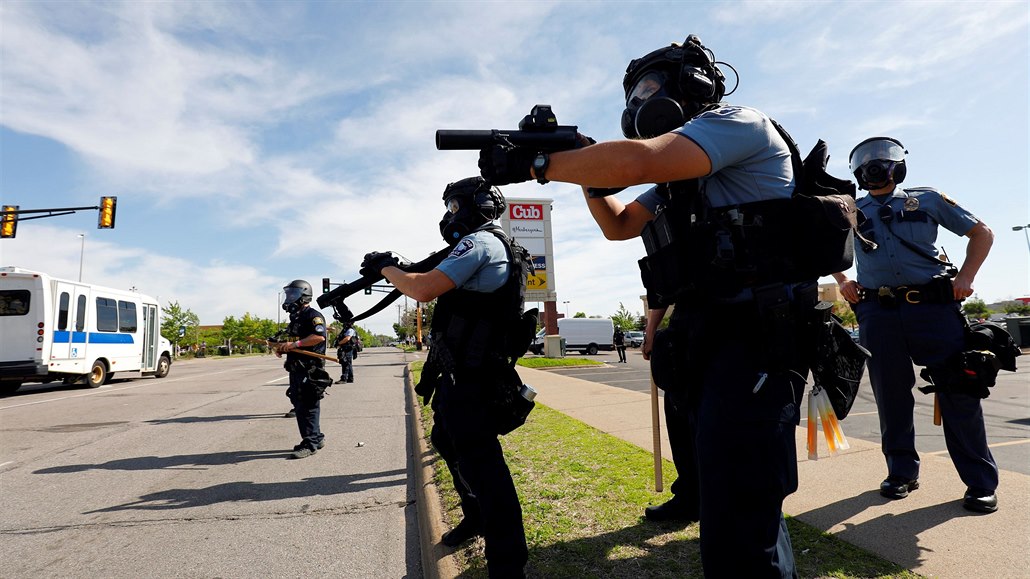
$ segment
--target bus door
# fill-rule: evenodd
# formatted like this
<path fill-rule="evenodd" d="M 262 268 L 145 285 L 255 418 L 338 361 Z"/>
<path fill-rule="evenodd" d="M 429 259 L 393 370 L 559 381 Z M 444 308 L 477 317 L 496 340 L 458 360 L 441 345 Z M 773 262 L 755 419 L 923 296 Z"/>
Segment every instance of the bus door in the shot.
<path fill-rule="evenodd" d="M 142 304 L 143 314 L 143 347 L 140 372 L 150 372 L 156 370 L 157 362 L 157 349 L 159 332 L 157 306 L 153 304 Z"/>
<path fill-rule="evenodd" d="M 49 360 L 80 359 L 85 358 L 87 299 L 85 288 L 81 286 L 60 281 L 55 281 L 55 289 L 53 297 L 55 301 L 53 309 L 54 319 L 49 321 L 51 328 L 53 340 Z"/>

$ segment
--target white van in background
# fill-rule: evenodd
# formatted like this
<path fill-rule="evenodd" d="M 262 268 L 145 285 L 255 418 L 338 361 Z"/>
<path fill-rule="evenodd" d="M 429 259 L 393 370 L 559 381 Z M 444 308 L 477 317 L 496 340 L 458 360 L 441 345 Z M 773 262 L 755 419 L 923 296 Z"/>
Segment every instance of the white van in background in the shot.
<path fill-rule="evenodd" d="M 566 352 L 576 350 L 582 353 L 592 355 L 597 354 L 599 350 L 613 351 L 614 322 L 608 318 L 559 318 L 558 323 L 558 334 L 564 339 Z M 538 355 L 543 352 L 545 330 L 540 330 L 530 347 L 530 351 Z"/>
<path fill-rule="evenodd" d="M 161 378 L 168 374 L 173 357 L 171 344 L 160 335 L 160 309 L 156 299 L 134 292 L 53 278 L 46 274 L 9 266 L 0 268 L 0 394 L 14 393 L 24 382 L 81 381 L 93 389 L 109 381 L 115 372 L 136 372 Z"/>

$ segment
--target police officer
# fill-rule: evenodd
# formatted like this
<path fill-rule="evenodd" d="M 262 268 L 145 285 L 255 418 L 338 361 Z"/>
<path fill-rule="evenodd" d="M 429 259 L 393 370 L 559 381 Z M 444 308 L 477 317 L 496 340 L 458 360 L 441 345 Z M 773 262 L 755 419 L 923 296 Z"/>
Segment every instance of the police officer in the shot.
<path fill-rule="evenodd" d="M 785 253 L 786 237 L 770 234 L 781 226 L 794 186 L 791 152 L 784 138 L 765 113 L 743 106 L 719 104 L 725 93 L 724 77 L 711 52 L 692 34 L 684 43 L 660 48 L 629 64 L 624 80 L 626 104 L 621 127 L 629 139 L 595 144 L 584 136 L 579 149 L 548 154 L 499 144 L 480 153 L 482 175 L 496 184 L 529 180 L 570 182 L 583 185 L 592 216 L 608 239 L 628 239 L 642 234 L 650 254 L 643 263 L 649 297 L 661 296 L 659 307 L 677 303 L 673 323 L 681 328 L 690 413 L 696 418 L 696 448 L 700 481 L 701 555 L 706 577 L 789 577 L 797 573 L 782 509 L 782 499 L 797 488 L 795 435 L 806 372 L 800 317 L 816 304 L 816 280 L 793 280 L 788 270 L 767 267 Z M 626 205 L 613 196 L 592 198 L 590 188 L 618 188 L 646 183 L 660 184 Z"/>
<path fill-rule="evenodd" d="M 881 496 L 900 500 L 918 487 L 920 461 L 916 450 L 913 418 L 915 377 L 912 363 L 933 368 L 946 364 L 948 358 L 964 350 L 964 321 L 958 304 L 973 293 L 972 284 L 993 243 L 993 233 L 983 222 L 942 193 L 930 188 L 899 189 L 906 175 L 905 148 L 896 138 L 874 137 L 863 141 L 852 150 L 849 164 L 860 186 L 870 193 L 857 201 L 866 219 L 861 229 L 878 247 L 857 254 L 857 280 L 848 279 L 843 272 L 834 275 L 844 297 L 853 304 L 860 327 L 860 343 L 872 353 L 867 365 L 879 415 L 883 453 L 886 459 L 888 476 L 880 485 Z M 967 488 L 963 502 L 964 507 L 975 512 L 994 512 L 997 508 L 998 468 L 988 447 L 980 397 L 969 392 L 941 390 L 937 391 L 946 443 L 954 465 Z M 968 237 L 965 258 L 957 274 L 949 262 L 940 258 L 934 246 L 940 225 L 955 234 Z"/>
<path fill-rule="evenodd" d="M 285 296 L 282 308 L 289 313 L 290 319 L 287 334 L 299 337 L 296 341 L 280 343 L 276 349 L 276 357 L 286 356 L 284 367 L 289 373 L 289 387 L 286 394 L 291 400 L 302 440 L 294 448 L 290 458 L 299 459 L 309 457 L 324 446 L 324 436 L 319 427 L 320 400 L 327 385 L 324 380 L 331 381 L 322 369 L 324 362 L 320 359 L 298 354 L 298 350 L 324 354 L 327 332 L 324 318 L 320 312 L 310 307 L 313 292 L 309 283 L 304 280 L 295 280 L 283 288 Z"/>
<path fill-rule="evenodd" d="M 493 222 L 507 207 L 500 191 L 477 176 L 449 184 L 442 195 L 447 210 L 440 224 L 441 235 L 453 249 L 437 267 L 427 273 L 411 273 L 397 267 L 397 259 L 387 253 L 369 253 L 362 265 L 361 275 L 380 273 L 400 291 L 422 303 L 438 298 L 431 325 L 432 348 L 416 392 L 433 395 L 434 425 L 430 439 L 451 472 L 461 503 L 463 520 L 442 538 L 445 545 L 455 547 L 478 535 L 483 535 L 489 577 L 523 577 L 528 554 L 519 499 L 499 442 L 496 416 L 488 410 L 498 406 L 497 392 L 521 386 L 506 349 L 506 337 L 521 315 L 528 253 L 508 239 Z M 426 389 L 435 387 L 435 395 Z"/>
<path fill-rule="evenodd" d="M 625 340 L 625 334 L 621 327 L 617 326 L 614 331 L 613 338 L 613 342 L 616 348 L 619 358 L 620 363 L 627 363 Z"/>
<path fill-rule="evenodd" d="M 337 383 L 353 383 L 354 379 L 353 370 L 353 358 L 358 343 L 356 331 L 354 330 L 351 322 L 346 322 L 343 330 L 338 338 L 336 343 L 337 351 L 337 357 L 341 366 L 341 376 Z"/>

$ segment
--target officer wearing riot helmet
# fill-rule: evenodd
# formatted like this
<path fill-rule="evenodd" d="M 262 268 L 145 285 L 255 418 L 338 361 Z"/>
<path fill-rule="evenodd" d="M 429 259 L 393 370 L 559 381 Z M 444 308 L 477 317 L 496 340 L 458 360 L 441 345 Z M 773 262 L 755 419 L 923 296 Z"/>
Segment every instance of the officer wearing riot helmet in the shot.
<path fill-rule="evenodd" d="M 336 342 L 337 352 L 337 357 L 341 366 L 341 376 L 337 383 L 353 383 L 354 379 L 353 368 L 353 360 L 358 341 L 357 335 L 351 322 L 345 322 L 342 330 Z"/>
<path fill-rule="evenodd" d="M 848 279 L 844 273 L 834 274 L 843 295 L 852 304 L 861 328 L 860 343 L 871 351 L 869 374 L 877 405 L 888 476 L 880 485 L 881 496 L 900 500 L 918 487 L 920 461 L 916 449 L 913 417 L 915 377 L 913 363 L 935 370 L 949 364 L 964 347 L 964 321 L 958 304 L 973 293 L 972 284 L 993 243 L 993 232 L 980 220 L 943 193 L 931 188 L 900 189 L 907 172 L 904 146 L 896 138 L 876 137 L 860 142 L 850 153 L 850 167 L 861 188 L 870 192 L 856 204 L 866 216 L 862 234 L 876 243 L 878 247 L 857 254 L 857 280 Z M 998 469 L 987 443 L 980 396 L 972 392 L 937 389 L 945 437 L 951 458 L 966 488 L 963 507 L 976 512 L 994 512 L 997 508 Z M 939 226 L 968 239 L 965 259 L 958 270 L 939 256 L 934 246 Z"/>
<path fill-rule="evenodd" d="M 507 206 L 499 190 L 477 176 L 449 184 L 442 195 L 447 210 L 439 225 L 442 237 L 453 249 L 436 268 L 426 273 L 404 272 L 397 259 L 388 253 L 369 253 L 362 264 L 362 276 L 380 273 L 403 293 L 421 302 L 438 299 L 431 325 L 432 348 L 415 392 L 432 399 L 435 420 L 430 440 L 447 464 L 461 501 L 463 520 L 442 538 L 445 545 L 455 547 L 478 535 L 483 535 L 489 577 L 521 577 L 528 557 L 520 503 L 498 439 L 499 432 L 497 415 L 491 410 L 502 404 L 503 392 L 517 392 L 521 382 L 513 369 L 514 357 L 507 351 L 509 334 L 521 317 L 528 253 L 512 241 L 494 224 Z"/>
<path fill-rule="evenodd" d="M 276 349 L 276 357 L 287 356 L 283 367 L 289 372 L 289 386 L 287 394 L 294 406 L 294 411 L 302 440 L 294 448 L 290 458 L 298 459 L 309 457 L 324 446 L 324 436 L 320 429 L 320 399 L 331 380 L 322 368 L 324 364 L 321 359 L 298 354 L 298 350 L 324 354 L 327 331 L 324 317 L 319 311 L 310 307 L 313 293 L 310 284 L 303 280 L 294 280 L 284 288 L 285 297 L 282 308 L 289 313 L 290 322 L 286 333 L 299 338 L 295 341 L 279 343 Z"/>
<path fill-rule="evenodd" d="M 772 234 L 791 197 L 795 185 L 790 148 L 770 118 L 753 108 L 719 103 L 726 94 L 724 78 L 711 52 L 693 35 L 683 43 L 662 48 L 630 63 L 624 79 L 626 106 L 621 125 L 628 140 L 596 143 L 584 136 L 581 148 L 548 154 L 500 145 L 481 151 L 480 164 L 484 177 L 497 184 L 530 180 L 571 182 L 583 185 L 591 214 L 608 239 L 628 239 L 642 234 L 649 254 L 641 264 L 652 308 L 676 304 L 674 313 L 685 370 L 680 373 L 689 416 L 696 424 L 695 446 L 700 483 L 701 555 L 706 577 L 785 577 L 797 574 L 782 509 L 782 499 L 797 488 L 795 433 L 807 367 L 802 318 L 817 300 L 815 279 L 797 279 L 787 270 L 768 266 L 784 254 L 784 237 Z M 623 187 L 646 183 L 660 184 L 626 205 L 613 196 L 592 198 L 590 189 Z M 761 323 L 760 332 L 740 331 Z"/>

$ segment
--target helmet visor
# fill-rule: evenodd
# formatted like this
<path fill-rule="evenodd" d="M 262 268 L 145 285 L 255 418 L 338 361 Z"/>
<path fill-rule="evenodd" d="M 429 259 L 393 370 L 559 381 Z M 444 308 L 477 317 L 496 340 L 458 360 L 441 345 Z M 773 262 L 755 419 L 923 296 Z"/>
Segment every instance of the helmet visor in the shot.
<path fill-rule="evenodd" d="M 638 80 L 627 94 L 627 104 L 639 104 L 658 93 L 663 87 L 666 79 L 664 74 L 652 71 L 647 73 Z"/>
<path fill-rule="evenodd" d="M 876 139 L 861 144 L 852 151 L 850 162 L 850 168 L 853 173 L 870 161 L 877 160 L 881 160 L 899 162 L 904 160 L 905 151 L 903 147 L 897 143 L 893 141 L 885 139 Z"/>
<path fill-rule="evenodd" d="M 286 304 L 291 304 L 297 302 L 302 296 L 304 291 L 300 288 L 289 286 L 284 288 L 285 297 L 284 302 Z"/>

